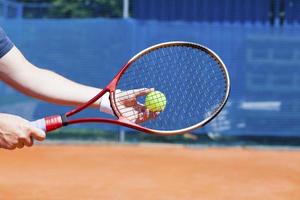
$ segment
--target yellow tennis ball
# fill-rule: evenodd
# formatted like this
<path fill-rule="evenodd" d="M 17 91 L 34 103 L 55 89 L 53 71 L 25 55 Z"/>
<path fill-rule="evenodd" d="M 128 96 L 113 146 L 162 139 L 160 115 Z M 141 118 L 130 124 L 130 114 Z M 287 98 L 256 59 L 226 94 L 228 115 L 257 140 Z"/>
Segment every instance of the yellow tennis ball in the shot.
<path fill-rule="evenodd" d="M 166 106 L 167 100 L 166 102 L 166 97 L 162 92 L 158 91 L 152 91 L 154 92 L 150 92 L 146 97 L 145 104 L 147 108 L 148 109 L 153 112 L 160 112 L 164 110 Z"/>

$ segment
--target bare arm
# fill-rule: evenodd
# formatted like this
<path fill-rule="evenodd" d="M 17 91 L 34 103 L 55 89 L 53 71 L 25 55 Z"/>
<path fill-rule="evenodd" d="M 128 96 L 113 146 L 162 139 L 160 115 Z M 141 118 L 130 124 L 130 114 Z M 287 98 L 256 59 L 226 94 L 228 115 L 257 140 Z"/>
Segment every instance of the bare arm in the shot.
<path fill-rule="evenodd" d="M 76 83 L 61 76 L 51 71 L 39 68 L 30 63 L 15 46 L 4 56 L 0 61 L 0 78 L 5 82 L 16 89 L 30 96 L 49 102 L 57 104 L 77 106 L 87 101 L 97 94 L 101 89 L 91 87 Z M 99 100 L 93 106 L 99 108 Z"/>

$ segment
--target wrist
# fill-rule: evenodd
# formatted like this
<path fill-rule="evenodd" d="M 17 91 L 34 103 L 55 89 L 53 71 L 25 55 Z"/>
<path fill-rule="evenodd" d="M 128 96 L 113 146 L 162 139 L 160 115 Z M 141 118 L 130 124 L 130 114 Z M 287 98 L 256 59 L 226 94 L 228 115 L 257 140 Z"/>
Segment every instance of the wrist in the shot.
<path fill-rule="evenodd" d="M 106 93 L 102 96 L 100 101 L 99 106 L 100 111 L 111 115 L 114 115 L 111 105 L 110 100 L 110 93 L 108 92 Z"/>

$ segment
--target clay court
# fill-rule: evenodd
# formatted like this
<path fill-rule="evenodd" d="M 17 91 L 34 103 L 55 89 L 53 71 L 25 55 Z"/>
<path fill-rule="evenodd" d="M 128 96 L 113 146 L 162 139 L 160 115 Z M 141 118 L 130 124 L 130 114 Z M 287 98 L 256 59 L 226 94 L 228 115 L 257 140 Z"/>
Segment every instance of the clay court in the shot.
<path fill-rule="evenodd" d="M 112 199 L 128 200 L 137 199 L 188 200 L 201 199 L 210 200 L 222 199 L 239 200 L 254 200 L 258 199 L 279 200 L 285 199 L 294 200 L 300 199 L 300 150 L 257 149 L 253 148 L 189 148 L 181 146 L 151 145 L 116 145 L 94 144 L 92 145 L 42 145 L 15 151 L 0 150 L 1 163 L 0 168 L 1 173 L 0 180 L 0 200 L 35 199 L 54 200 L 61 199 Z"/>

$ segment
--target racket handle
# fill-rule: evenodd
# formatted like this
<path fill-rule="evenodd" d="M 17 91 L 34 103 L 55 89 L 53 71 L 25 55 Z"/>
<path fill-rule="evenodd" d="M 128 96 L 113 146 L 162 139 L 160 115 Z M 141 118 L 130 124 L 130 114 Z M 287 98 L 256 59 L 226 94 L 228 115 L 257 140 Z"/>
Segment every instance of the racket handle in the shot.
<path fill-rule="evenodd" d="M 63 125 L 63 121 L 61 116 L 59 115 L 53 115 L 55 116 L 50 116 L 43 118 L 39 119 L 35 121 L 30 122 L 32 125 L 38 128 L 44 130 L 42 131 L 49 132 L 55 130 L 62 127 Z"/>

